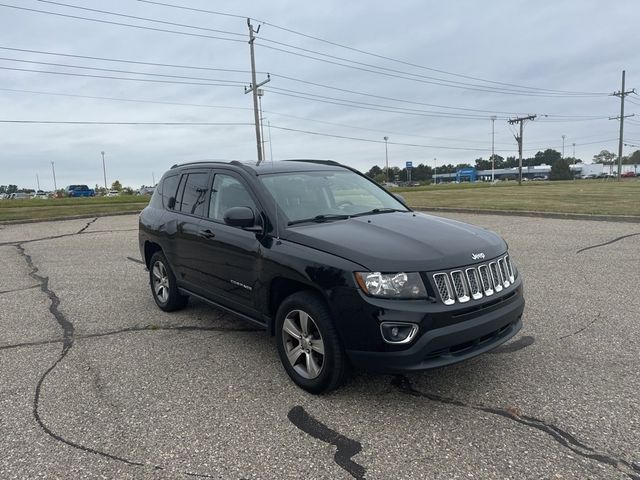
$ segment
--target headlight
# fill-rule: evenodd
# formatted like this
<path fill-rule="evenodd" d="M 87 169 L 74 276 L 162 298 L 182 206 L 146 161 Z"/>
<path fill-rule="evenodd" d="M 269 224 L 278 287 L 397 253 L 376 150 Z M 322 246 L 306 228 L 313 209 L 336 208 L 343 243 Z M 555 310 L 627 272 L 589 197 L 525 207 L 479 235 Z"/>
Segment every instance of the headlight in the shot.
<path fill-rule="evenodd" d="M 356 272 L 355 275 L 357 283 L 366 294 L 377 297 L 410 299 L 423 298 L 427 298 L 427 293 L 423 281 L 418 273 L 387 273 L 383 274 L 379 272 Z"/>

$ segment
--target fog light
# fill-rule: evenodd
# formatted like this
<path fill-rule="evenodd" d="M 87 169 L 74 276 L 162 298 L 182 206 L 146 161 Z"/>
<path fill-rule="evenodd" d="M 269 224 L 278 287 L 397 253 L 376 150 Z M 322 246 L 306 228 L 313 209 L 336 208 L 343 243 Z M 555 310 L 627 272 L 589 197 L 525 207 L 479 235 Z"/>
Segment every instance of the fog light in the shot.
<path fill-rule="evenodd" d="M 384 341 L 391 344 L 405 344 L 411 342 L 417 333 L 418 331 L 418 325 L 411 323 L 383 322 L 380 326 L 382 336 Z"/>

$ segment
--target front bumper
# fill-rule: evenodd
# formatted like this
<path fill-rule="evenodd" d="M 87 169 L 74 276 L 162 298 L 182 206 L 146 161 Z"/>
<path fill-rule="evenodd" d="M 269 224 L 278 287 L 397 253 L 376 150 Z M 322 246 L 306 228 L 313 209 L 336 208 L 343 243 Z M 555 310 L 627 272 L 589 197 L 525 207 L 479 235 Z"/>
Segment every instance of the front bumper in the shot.
<path fill-rule="evenodd" d="M 419 336 L 409 348 L 395 351 L 375 351 L 347 350 L 348 357 L 356 368 L 383 373 L 398 373 L 423 370 L 445 366 L 468 359 L 493 349 L 513 337 L 522 328 L 522 315 L 525 303 L 521 286 L 521 284 L 509 298 L 492 308 L 468 314 L 463 321 L 428 329 Z"/>

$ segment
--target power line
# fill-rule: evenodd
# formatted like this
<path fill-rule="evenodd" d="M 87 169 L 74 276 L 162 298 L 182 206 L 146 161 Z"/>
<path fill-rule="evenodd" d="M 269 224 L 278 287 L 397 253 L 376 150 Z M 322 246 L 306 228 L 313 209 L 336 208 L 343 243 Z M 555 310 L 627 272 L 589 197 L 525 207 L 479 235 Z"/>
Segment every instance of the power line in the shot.
<path fill-rule="evenodd" d="M 0 119 L 0 123 L 23 124 L 47 124 L 92 125 L 148 125 L 171 126 L 253 126 L 253 123 L 227 122 L 128 122 L 106 121 L 80 121 L 36 120 L 12 120 Z"/>
<path fill-rule="evenodd" d="M 427 80 L 422 78 L 414 78 L 404 75 L 386 72 L 338 62 L 305 54 L 267 45 L 261 44 L 262 47 L 268 49 L 285 53 L 322 62 L 343 67 L 367 72 L 389 77 L 407 80 L 425 84 L 429 84 L 482 92 L 535 97 L 567 97 L 567 95 L 561 95 L 541 94 L 530 92 L 502 91 L 488 88 L 463 87 L 455 85 L 451 85 L 446 83 Z M 598 95 L 585 95 L 579 96 L 573 95 L 569 97 L 579 98 L 601 96 L 599 93 Z M 407 74 L 411 76 L 416 74 Z"/>
<path fill-rule="evenodd" d="M 95 60 L 109 62 L 133 64 L 175 68 L 213 71 L 217 71 L 237 73 L 250 73 L 250 70 L 228 69 L 177 64 L 159 63 L 155 62 L 108 58 L 104 57 L 90 56 L 46 51 L 0 46 L 0 49 L 5 50 L 27 53 L 33 53 L 45 55 L 58 56 L 82 59 Z M 257 72 L 260 73 L 268 73 L 266 72 Z"/>
<path fill-rule="evenodd" d="M 221 30 L 198 26 L 198 27 L 186 24 L 153 19 L 125 14 L 115 12 L 96 9 L 69 4 L 48 0 L 36 0 L 39 2 L 86 11 L 116 16 L 126 18 L 168 25 L 195 29 L 212 32 L 243 37 L 242 34 L 230 31 Z"/>
<path fill-rule="evenodd" d="M 34 61 L 0 57 L 0 60 L 24 63 L 53 66 L 58 66 L 68 68 L 82 69 L 116 73 L 123 73 L 135 75 L 140 75 L 156 77 L 174 78 L 186 80 L 191 80 L 213 82 L 225 82 L 234 83 L 241 86 L 247 82 L 224 79 L 217 79 L 176 75 L 151 73 L 145 72 L 111 69 L 66 64 L 58 63 Z"/>
<path fill-rule="evenodd" d="M 269 39 L 261 39 L 268 42 L 330 58 L 389 72 L 393 72 L 400 75 L 391 75 L 398 78 L 454 88 L 504 94 L 532 96 L 563 97 L 587 97 L 600 96 L 600 94 L 575 92 L 571 94 L 563 93 L 547 93 L 525 92 L 509 89 L 498 89 L 493 87 L 454 81 L 433 77 L 382 67 L 324 53 Z M 0 6 L 22 10 L 65 17 L 118 25 L 136 28 L 140 28 L 171 33 L 196 36 L 230 41 L 243 42 L 243 40 L 205 35 L 155 28 L 78 16 L 9 5 L 0 4 Z M 122 14 L 115 12 L 94 9 L 46 0 L 37 0 L 41 2 L 72 8 L 152 22 L 164 24 L 177 25 L 182 27 L 200 30 L 220 32 L 227 34 L 240 35 L 234 32 L 222 31 L 184 24 L 180 24 L 153 19 Z M 305 55 L 266 45 L 262 46 L 273 50 L 335 64 L 350 68 L 357 68 L 353 65 L 343 64 Z M 384 74 L 384 72 L 373 70 L 366 70 L 372 73 Z"/>
<path fill-rule="evenodd" d="M 19 10 L 75 19 L 107 24 L 153 31 L 158 32 L 169 33 L 195 37 L 244 43 L 244 40 L 187 32 L 152 27 L 125 23 L 93 18 L 60 13 L 12 5 L 9 5 L 0 3 L 0 7 L 10 8 Z"/>
<path fill-rule="evenodd" d="M 477 77 L 452 72 L 421 65 L 378 54 L 328 40 L 271 23 L 263 20 L 254 19 L 263 24 L 297 35 L 366 55 L 404 65 L 448 75 L 499 85 L 514 87 L 524 89 L 578 95 L 606 95 L 606 93 L 583 92 L 579 92 L 563 90 L 557 90 L 526 86 L 510 83 L 489 80 Z M 231 14 L 222 12 L 196 8 L 149 0 L 137 0 L 140 2 L 191 11 L 231 17 L 236 18 L 246 18 L 246 16 Z"/>
<path fill-rule="evenodd" d="M 178 84 L 185 85 L 210 86 L 238 87 L 238 84 L 211 83 L 199 82 L 189 82 L 174 80 L 144 79 L 99 75 L 64 72 L 49 71 L 43 70 L 26 69 L 0 66 L 0 69 L 5 70 L 17 71 L 35 73 L 39 73 L 68 76 L 107 79 L 155 83 Z"/>
<path fill-rule="evenodd" d="M 0 87 L 0 91 L 67 97 L 76 98 L 139 103 L 179 106 L 210 108 L 232 109 L 250 111 L 254 110 L 248 107 L 226 106 L 206 104 L 175 102 L 143 99 L 98 96 L 52 92 L 5 88 Z M 482 143 L 482 141 L 464 138 L 428 136 L 396 131 L 383 130 L 341 123 L 325 121 L 312 118 L 294 115 L 286 114 L 270 110 L 264 110 L 263 112 L 269 114 L 293 119 L 346 128 L 382 133 L 393 134 L 391 135 L 442 140 L 452 140 L 461 142 L 476 143 Z"/>
<path fill-rule="evenodd" d="M 459 114 L 448 112 L 436 112 L 430 113 L 428 111 L 398 107 L 341 99 L 311 94 L 284 89 L 277 87 L 271 87 L 266 90 L 272 93 L 289 97 L 315 101 L 330 104 L 383 112 L 432 117 L 459 119 L 486 120 L 486 116 L 466 114 Z"/>
<path fill-rule="evenodd" d="M 47 51 L 0 46 L 0 49 L 19 52 L 84 59 L 120 63 L 188 69 L 219 71 L 237 73 L 251 73 L 246 70 L 215 68 L 180 64 L 173 64 L 142 61 L 126 59 L 119 59 L 103 57 L 71 54 Z M 271 74 L 271 76 L 295 82 L 348 93 L 398 102 L 440 108 L 483 113 L 502 114 L 510 115 L 515 113 L 513 112 L 455 107 L 396 98 L 368 93 L 324 84 L 305 80 L 281 74 Z M 547 116 L 555 118 L 605 118 L 592 115 L 571 115 L 547 114 Z M 66 65 L 53 63 L 52 65 L 64 66 Z M 88 68 L 79 66 L 76 68 Z M 25 62 L 25 60 L 14 60 Z"/>

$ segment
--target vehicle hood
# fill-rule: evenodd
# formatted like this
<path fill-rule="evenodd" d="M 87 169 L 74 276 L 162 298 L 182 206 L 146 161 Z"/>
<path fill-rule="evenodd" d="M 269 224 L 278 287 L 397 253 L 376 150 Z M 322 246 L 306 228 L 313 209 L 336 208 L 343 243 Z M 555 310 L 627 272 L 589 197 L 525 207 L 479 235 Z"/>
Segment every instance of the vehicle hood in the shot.
<path fill-rule="evenodd" d="M 503 239 L 494 233 L 479 227 L 452 220 L 416 212 L 395 212 L 364 216 L 321 223 L 302 224 L 289 227 L 286 233 L 287 240 L 342 257 L 366 267 L 370 271 L 392 272 L 403 271 L 430 271 L 460 267 L 482 261 L 472 259 L 472 254 L 484 253 L 486 260 L 504 253 L 507 247 Z"/>

